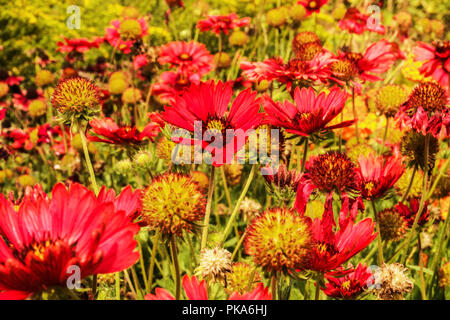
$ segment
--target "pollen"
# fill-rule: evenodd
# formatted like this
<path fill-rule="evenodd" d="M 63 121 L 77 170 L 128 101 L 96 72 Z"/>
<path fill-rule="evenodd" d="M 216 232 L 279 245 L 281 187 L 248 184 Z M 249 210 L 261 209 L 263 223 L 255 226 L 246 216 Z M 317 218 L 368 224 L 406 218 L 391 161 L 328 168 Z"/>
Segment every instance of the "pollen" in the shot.
<path fill-rule="evenodd" d="M 205 197 L 197 185 L 190 176 L 173 173 L 166 173 L 166 174 L 156 177 L 145 191 L 142 200 L 142 217 L 144 222 L 152 229 L 159 229 L 163 235 L 168 236 L 175 235 L 182 236 L 183 231 L 192 232 L 196 226 L 195 224 L 204 216 L 205 210 Z"/>
<path fill-rule="evenodd" d="M 350 60 L 346 59 L 340 59 L 330 64 L 330 66 L 333 76 L 338 79 L 344 81 L 349 81 L 354 75 L 356 71 L 355 70 L 354 65 Z"/>
<path fill-rule="evenodd" d="M 312 42 L 304 45 L 296 52 L 296 58 L 306 61 L 309 61 L 313 59 L 317 54 L 323 50 L 322 46 L 316 42 Z"/>
<path fill-rule="evenodd" d="M 292 210 L 285 208 L 276 208 L 265 211 L 260 217 L 254 219 L 248 229 L 248 233 L 245 242 L 246 253 L 253 256 L 255 263 L 268 271 L 286 271 L 299 265 L 305 257 L 310 241 L 310 233 L 308 225 L 303 217 L 299 216 Z"/>

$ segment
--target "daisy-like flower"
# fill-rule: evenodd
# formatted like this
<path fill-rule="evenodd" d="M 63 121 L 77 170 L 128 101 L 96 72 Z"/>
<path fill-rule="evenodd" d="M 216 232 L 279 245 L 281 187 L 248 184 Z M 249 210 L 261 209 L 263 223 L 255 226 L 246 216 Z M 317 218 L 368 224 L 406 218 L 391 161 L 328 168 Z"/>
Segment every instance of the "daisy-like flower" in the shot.
<path fill-rule="evenodd" d="M 300 214 L 304 214 L 309 199 L 312 192 L 317 189 L 327 195 L 325 206 L 331 205 L 333 193 L 337 192 L 341 195 L 343 208 L 350 206 L 350 201 L 348 194 L 355 194 L 357 189 L 355 167 L 352 161 L 346 154 L 338 152 L 327 152 L 327 153 L 312 157 L 305 163 L 305 171 L 298 186 L 295 207 Z M 361 205 L 360 200 L 352 202 L 351 216 L 356 216 L 358 210 Z"/>
<path fill-rule="evenodd" d="M 194 140 L 190 138 L 180 138 L 172 137 L 174 141 L 199 146 L 212 154 L 212 165 L 219 166 L 231 162 L 233 157 L 245 144 L 248 138 L 247 130 L 254 129 L 259 125 L 263 115 L 259 113 L 260 99 L 249 89 L 242 91 L 234 100 L 229 109 L 232 92 L 231 84 L 219 81 L 217 84 L 212 80 L 191 86 L 191 87 L 175 98 L 175 102 L 162 113 L 163 119 L 170 124 L 194 133 Z M 199 122 L 200 126 L 196 126 Z"/>
<path fill-rule="evenodd" d="M 243 71 L 242 74 L 251 81 L 258 81 L 266 80 L 271 81 L 275 80 L 285 84 L 289 92 L 293 93 L 293 87 L 302 86 L 308 86 L 328 83 L 327 82 L 331 72 L 329 66 L 330 63 L 336 60 L 330 52 L 322 51 L 315 56 L 311 60 L 307 61 L 295 58 L 290 60 L 286 63 L 280 58 L 274 58 L 268 59 L 262 62 L 241 62 L 240 67 Z"/>
<path fill-rule="evenodd" d="M 325 5 L 328 1 L 329 0 L 299 0 L 297 3 L 303 6 L 306 10 L 306 16 L 308 16 L 315 12 L 317 13 L 320 12 L 321 7 Z"/>
<path fill-rule="evenodd" d="M 100 37 L 90 41 L 86 38 L 69 39 L 64 37 L 64 42 L 60 41 L 56 43 L 58 47 L 56 51 L 69 53 L 74 52 L 83 53 L 91 49 L 92 48 L 98 48 L 100 44 L 104 41 L 104 39 Z"/>
<path fill-rule="evenodd" d="M 345 219 L 341 219 L 341 216 L 347 216 L 348 207 L 341 211 L 339 221 L 339 229 L 334 231 L 336 224 L 334 218 L 332 206 L 328 205 L 325 210 L 321 219 L 314 219 L 311 224 L 311 243 L 308 251 L 300 267 L 304 269 L 322 272 L 327 272 L 337 268 L 368 246 L 376 237 L 378 233 L 374 233 L 374 223 L 371 218 L 367 218 L 356 223 L 354 221 L 354 216 L 350 215 Z"/>
<path fill-rule="evenodd" d="M 417 213 L 419 209 L 420 199 L 414 197 L 409 199 L 409 207 L 401 202 L 396 205 L 395 204 L 395 208 L 399 214 L 406 220 L 408 227 L 412 227 Z M 424 207 L 418 221 L 418 226 L 423 226 L 429 221 L 430 217 L 430 213 L 428 207 L 428 202 L 425 202 Z"/>
<path fill-rule="evenodd" d="M 274 173 L 272 167 L 267 167 L 267 172 L 263 176 L 267 182 L 270 193 L 273 194 L 274 198 L 284 203 L 290 203 L 292 199 L 295 199 L 296 192 L 302 176 L 300 172 L 299 172 L 294 169 L 288 170 L 286 164 L 280 164 L 276 173 Z"/>
<path fill-rule="evenodd" d="M 373 82 L 383 80 L 374 74 L 381 74 L 389 70 L 394 63 L 399 57 L 398 53 L 393 44 L 383 39 L 369 46 L 363 54 L 355 52 L 338 52 L 338 59 L 344 59 L 352 63 L 354 69 L 349 69 L 348 73 L 349 77 L 354 80 L 358 79 L 363 82 L 368 81 Z M 361 89 L 361 85 L 354 82 L 355 88 L 359 92 Z M 341 80 L 341 84 L 345 84 L 345 81 Z"/>
<path fill-rule="evenodd" d="M 46 104 L 46 99 L 42 90 L 31 87 L 31 88 L 25 90 L 21 93 L 14 93 L 13 95 L 13 99 L 12 99 L 14 107 L 20 110 L 24 111 L 28 111 L 29 109 L 30 104 L 31 104 L 35 101 L 40 101 Z"/>
<path fill-rule="evenodd" d="M 368 284 L 372 285 L 373 279 L 373 275 L 369 268 L 364 265 L 360 264 L 354 269 L 347 270 L 345 275 L 341 277 L 335 277 L 333 272 L 325 274 L 325 278 L 329 281 L 326 284 L 326 288 L 323 290 L 326 295 L 330 297 L 345 299 L 353 299 L 355 298 L 368 288 Z"/>
<path fill-rule="evenodd" d="M 377 199 L 383 197 L 386 193 L 398 180 L 402 175 L 405 169 L 400 158 L 392 157 L 385 159 L 381 156 L 375 156 L 370 153 L 367 157 L 360 155 L 358 162 L 359 166 L 356 171 L 357 172 L 359 189 L 362 197 L 368 200 Z"/>
<path fill-rule="evenodd" d="M 135 249 L 137 242 L 133 239 L 140 227 L 130 221 L 125 211 L 133 211 L 132 203 L 121 202 L 126 198 L 117 200 L 99 201 L 93 192 L 78 184 L 73 184 L 68 189 L 60 183 L 53 188 L 51 199 L 38 195 L 34 197 L 25 197 L 16 212 L 12 202 L 0 195 L 0 227 L 2 238 L 0 238 L 0 298 L 24 299 L 34 293 L 38 293 L 55 286 L 65 286 L 70 274 L 68 267 L 76 266 L 80 268 L 82 279 L 90 275 L 116 272 L 130 267 L 138 260 L 139 254 Z"/>
<path fill-rule="evenodd" d="M 161 73 L 160 77 L 160 81 L 152 85 L 152 94 L 158 97 L 162 103 L 167 103 L 171 104 L 175 102 L 175 97 L 191 86 L 193 84 L 200 84 L 201 76 L 197 73 L 191 73 L 179 71 L 175 72 L 168 71 Z"/>
<path fill-rule="evenodd" d="M 203 32 L 210 31 L 218 35 L 221 33 L 228 34 L 230 30 L 232 30 L 241 27 L 247 26 L 250 22 L 251 18 L 247 17 L 239 19 L 238 14 L 232 13 L 228 15 L 211 15 L 207 17 L 203 20 L 198 21 L 197 26 L 198 29 Z"/>
<path fill-rule="evenodd" d="M 214 56 L 207 50 L 205 45 L 194 41 L 187 42 L 181 41 L 174 42 L 171 42 L 161 47 L 159 55 L 158 61 L 161 65 L 168 64 L 173 68 L 179 68 L 181 72 L 196 73 L 202 75 L 207 73 L 212 70 Z"/>
<path fill-rule="evenodd" d="M 201 283 L 195 276 L 190 277 L 186 274 L 183 278 L 182 283 L 185 294 L 188 300 L 208 300 L 208 295 L 206 281 L 202 279 Z M 236 292 L 229 296 L 229 300 L 270 300 L 272 295 L 268 292 L 268 288 L 264 288 L 261 282 L 252 292 L 248 293 L 242 295 Z M 165 289 L 161 288 L 155 288 L 155 294 L 147 294 L 145 297 L 146 300 L 176 300 L 171 293 Z"/>
<path fill-rule="evenodd" d="M 450 114 L 449 99 L 445 89 L 438 84 L 433 82 L 424 82 L 415 87 L 408 99 L 400 108 L 395 117 L 399 122 L 400 127 L 408 127 L 420 132 L 424 135 L 430 134 L 437 138 L 447 138 L 450 134 Z"/>
<path fill-rule="evenodd" d="M 52 100 L 52 105 L 63 115 L 65 119 L 69 119 L 73 116 L 77 118 L 87 118 L 97 111 L 100 103 L 100 97 L 99 88 L 91 81 L 82 77 L 75 77 L 71 78 L 68 78 L 59 82 L 53 93 Z"/>
<path fill-rule="evenodd" d="M 146 35 L 148 31 L 148 26 L 146 21 L 143 17 L 139 19 L 132 19 L 114 20 L 111 22 L 112 28 L 107 28 L 106 31 L 105 39 L 109 42 L 111 46 L 115 47 L 120 50 L 124 53 L 127 54 L 131 52 L 131 49 L 136 40 L 140 39 Z"/>
<path fill-rule="evenodd" d="M 374 23 L 370 23 L 368 20 L 370 16 L 362 13 L 356 8 L 349 8 L 345 14 L 345 16 L 340 20 L 338 24 L 340 29 L 346 30 L 350 33 L 361 34 L 365 31 L 369 31 L 381 34 L 385 34 L 386 30 L 385 27 L 380 24 Z"/>
<path fill-rule="evenodd" d="M 23 77 L 11 75 L 7 70 L 2 70 L 4 69 L 0 70 L 0 82 L 6 83 L 9 86 L 19 85 L 24 79 Z"/>
<path fill-rule="evenodd" d="M 276 208 L 265 211 L 261 216 L 254 219 L 248 229 L 244 245 L 246 253 L 252 256 L 256 264 L 262 267 L 269 272 L 276 271 L 281 271 L 285 272 L 291 269 L 297 268 L 300 263 L 306 258 L 307 251 L 310 241 L 310 233 L 309 226 L 305 218 L 298 215 L 292 210 L 285 208 Z"/>
<path fill-rule="evenodd" d="M 319 45 L 321 45 L 321 41 L 317 35 L 313 32 L 307 31 L 303 31 L 296 34 L 292 42 L 292 48 L 293 52 L 297 55 L 297 52 L 301 51 L 305 45 L 312 43 Z"/>
<path fill-rule="evenodd" d="M 149 139 L 153 142 L 153 138 L 157 136 L 160 130 L 160 128 L 158 124 L 152 122 L 146 125 L 141 133 L 135 126 L 122 125 L 118 125 L 110 118 L 98 119 L 100 118 L 94 118 L 89 123 L 92 128 L 91 131 L 96 135 L 88 134 L 89 141 L 100 142 L 118 145 L 132 146 L 141 144 L 145 142 L 145 139 Z"/>
<path fill-rule="evenodd" d="M 330 90 L 328 95 L 323 92 L 316 96 L 315 89 L 311 88 L 296 88 L 294 92 L 294 104 L 289 101 L 281 102 L 274 102 L 267 96 L 263 101 L 264 109 L 266 113 L 264 121 L 276 127 L 280 127 L 285 128 L 287 132 L 302 136 L 309 136 L 315 134 L 321 133 L 325 131 L 352 125 L 355 120 L 351 120 L 328 126 L 328 125 L 343 109 L 348 96 L 346 92 L 336 87 Z"/>
<path fill-rule="evenodd" d="M 155 177 L 147 189 L 142 193 L 142 206 L 141 215 L 143 224 L 148 225 L 151 230 L 159 229 L 163 235 L 167 237 L 175 235 L 182 236 L 183 231 L 190 232 L 196 227 L 195 223 L 201 220 L 205 213 L 205 196 L 200 190 L 196 182 L 194 182 L 190 176 L 173 173 L 167 173 L 163 175 Z"/>
<path fill-rule="evenodd" d="M 205 279 L 211 279 L 213 282 L 218 281 L 225 281 L 227 274 L 232 271 L 232 254 L 228 250 L 221 248 L 217 246 L 217 247 L 210 249 L 206 248 L 202 250 L 200 257 L 199 265 L 196 270 L 196 273 Z"/>
<path fill-rule="evenodd" d="M 439 84 L 445 88 L 449 87 L 450 61 L 450 41 L 433 41 L 430 45 L 422 42 L 417 42 L 417 46 L 413 50 L 414 56 L 414 60 L 423 62 L 423 65 L 418 69 L 424 76 L 432 76 Z"/>

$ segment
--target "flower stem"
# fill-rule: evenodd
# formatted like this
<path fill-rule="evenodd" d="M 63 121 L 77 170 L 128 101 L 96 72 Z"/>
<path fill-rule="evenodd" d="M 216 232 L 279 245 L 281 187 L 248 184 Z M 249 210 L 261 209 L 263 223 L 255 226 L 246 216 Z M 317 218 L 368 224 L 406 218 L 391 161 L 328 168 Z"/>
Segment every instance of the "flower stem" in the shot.
<path fill-rule="evenodd" d="M 116 272 L 115 275 L 115 288 L 116 300 L 120 300 L 121 296 L 120 295 L 120 272 Z"/>
<path fill-rule="evenodd" d="M 178 256 L 175 239 L 175 236 L 172 236 L 170 240 L 170 244 L 172 249 L 172 256 L 175 272 L 176 293 L 175 298 L 176 300 L 180 300 L 181 292 L 181 276 L 179 264 L 178 260 Z"/>
<path fill-rule="evenodd" d="M 202 250 L 206 247 L 208 234 L 209 222 L 211 213 L 212 199 L 214 187 L 215 170 L 215 166 L 211 166 L 211 170 L 208 189 L 208 193 L 204 223 L 202 234 L 201 245 L 201 250 Z"/>
<path fill-rule="evenodd" d="M 358 125 L 356 109 L 355 104 L 355 89 L 356 88 L 352 87 L 352 106 L 353 114 L 355 121 L 355 133 L 357 142 L 359 145 L 360 140 L 359 139 L 359 134 Z"/>
<path fill-rule="evenodd" d="M 413 169 L 412 175 L 408 185 L 407 189 L 405 193 L 400 201 L 400 202 L 404 202 L 406 200 L 412 186 L 415 176 L 417 169 L 417 165 L 415 165 Z"/>
<path fill-rule="evenodd" d="M 232 204 L 231 198 L 227 184 L 226 177 L 223 165 L 220 169 L 221 171 L 221 175 L 224 189 L 225 195 L 229 207 L 231 210 Z"/>
<path fill-rule="evenodd" d="M 86 137 L 83 129 L 79 121 L 77 123 L 78 129 L 80 136 L 84 154 L 86 163 L 90 177 L 93 188 L 96 195 L 98 194 L 99 190 L 99 188 L 96 182 L 96 179 L 94 171 L 90 157 L 88 149 Z"/>
<path fill-rule="evenodd" d="M 272 296 L 272 300 L 277 300 L 277 284 L 276 273 L 274 273 L 271 278 L 271 288 Z"/>
<path fill-rule="evenodd" d="M 240 238 L 232 254 L 232 256 L 231 260 L 233 261 L 237 253 L 245 238 L 247 234 L 247 228 Z"/>
<path fill-rule="evenodd" d="M 383 141 L 380 149 L 380 155 L 382 155 L 384 151 L 386 140 L 388 132 L 389 126 L 389 117 L 386 117 L 386 124 L 384 133 L 383 137 Z"/>
<path fill-rule="evenodd" d="M 236 203 L 232 213 L 222 234 L 222 237 L 220 242 L 222 245 L 225 241 L 231 229 L 236 216 L 239 211 L 239 207 L 247 192 L 251 183 L 256 170 L 256 166 L 257 165 L 253 164 L 249 175 L 240 195 L 237 202 Z"/>
<path fill-rule="evenodd" d="M 309 139 L 307 138 L 306 137 L 305 142 L 303 156 L 303 157 L 301 165 L 301 170 L 302 174 L 304 172 L 307 156 L 309 144 Z"/>
<path fill-rule="evenodd" d="M 140 263 L 142 275 L 145 287 L 145 289 L 148 293 L 148 282 L 145 267 L 145 263 L 144 263 L 142 246 L 141 241 L 139 238 L 139 235 L 137 235 L 138 248 L 140 256 Z"/>
<path fill-rule="evenodd" d="M 423 181 L 422 190 L 422 194 L 419 205 L 419 208 L 416 214 L 413 224 L 406 240 L 406 243 L 402 260 L 401 260 L 403 264 L 405 264 L 408 256 L 408 248 L 414 234 L 415 229 L 418 223 L 420 217 L 424 208 L 425 200 L 427 193 L 428 168 L 429 145 L 430 141 L 430 136 L 429 132 L 426 136 L 425 141 L 424 164 Z"/>
<path fill-rule="evenodd" d="M 371 202 L 373 210 L 374 218 L 374 219 L 376 223 L 376 230 L 378 234 L 377 238 L 378 246 L 378 257 L 377 262 L 380 266 L 384 263 L 384 259 L 382 242 L 380 230 L 379 222 L 378 220 L 376 207 L 374 198 L 373 200 L 372 198 Z"/>
<path fill-rule="evenodd" d="M 423 264 L 424 264 L 423 259 L 422 245 L 421 242 L 420 233 L 419 231 L 418 237 L 419 257 L 419 263 L 420 271 L 419 269 L 420 285 L 420 289 L 422 297 L 422 300 L 427 300 L 426 289 L 426 284 L 424 279 Z"/>
<path fill-rule="evenodd" d="M 148 274 L 148 286 L 147 284 L 148 291 L 149 293 L 152 289 L 153 280 L 154 272 L 154 268 L 156 260 L 156 253 L 159 243 L 160 236 L 160 232 L 159 229 L 156 233 L 153 243 L 153 247 L 152 247 L 150 264 Z"/>

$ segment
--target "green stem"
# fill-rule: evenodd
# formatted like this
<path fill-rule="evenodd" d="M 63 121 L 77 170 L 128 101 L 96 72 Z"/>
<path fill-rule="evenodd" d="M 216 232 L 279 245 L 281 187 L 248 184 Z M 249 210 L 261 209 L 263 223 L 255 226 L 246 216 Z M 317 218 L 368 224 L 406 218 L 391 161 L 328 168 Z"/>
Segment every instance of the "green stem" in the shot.
<path fill-rule="evenodd" d="M 415 176 L 417 169 L 417 165 L 415 165 L 413 169 L 412 175 L 409 182 L 407 189 L 405 193 L 400 201 L 400 202 L 404 202 L 406 200 L 412 186 L 414 181 Z"/>
<path fill-rule="evenodd" d="M 380 149 L 380 155 L 382 155 L 384 151 L 386 140 L 388 132 L 389 126 L 389 117 L 386 117 L 386 125 L 383 137 L 383 141 Z"/>
<path fill-rule="evenodd" d="M 180 300 L 181 292 L 181 276 L 179 264 L 178 260 L 178 256 L 175 239 L 175 236 L 171 236 L 170 242 L 172 250 L 172 257 L 175 270 L 176 278 L 175 276 L 176 290 L 175 300 Z"/>
<path fill-rule="evenodd" d="M 220 171 L 221 169 L 221 174 L 224 190 L 228 205 L 231 210 L 232 204 L 231 198 L 227 184 L 226 177 L 224 169 L 224 166 L 221 166 Z"/>
<path fill-rule="evenodd" d="M 140 257 L 140 263 L 143 280 L 145 285 L 145 289 L 147 292 L 149 291 L 148 286 L 148 282 L 146 273 L 142 247 L 141 241 L 138 234 L 137 238 L 138 246 Z"/>
<path fill-rule="evenodd" d="M 376 230 L 378 234 L 377 238 L 378 246 L 378 255 L 377 264 L 381 266 L 384 262 L 383 249 L 381 236 L 379 222 L 378 220 L 376 207 L 374 198 L 373 200 L 372 198 L 371 202 L 373 210 L 374 218 L 374 219 L 376 223 Z"/>
<path fill-rule="evenodd" d="M 450 162 L 449 162 L 448 158 L 445 163 L 441 168 L 431 187 L 426 200 L 428 200 L 433 194 L 437 185 L 442 177 L 447 171 L 448 166 Z"/>
<path fill-rule="evenodd" d="M 152 288 L 154 273 L 154 268 L 156 260 L 156 253 L 159 243 L 160 235 L 160 231 L 158 230 L 155 236 L 151 253 L 151 257 L 149 269 L 148 274 L 148 279 L 147 292 L 149 292 L 153 289 Z"/>
<path fill-rule="evenodd" d="M 96 179 L 94 171 L 90 157 L 88 149 L 86 137 L 83 129 L 79 121 L 77 121 L 77 124 L 79 133 L 81 140 L 86 163 L 90 177 L 93 188 L 96 195 L 98 195 L 99 189 L 99 188 L 96 182 Z"/>
<path fill-rule="evenodd" d="M 208 189 L 208 193 L 204 223 L 202 234 L 201 245 L 201 250 L 202 250 L 206 247 L 208 234 L 209 223 L 211 211 L 212 201 L 213 192 L 214 188 L 215 168 L 214 166 L 211 166 L 211 170 Z"/>
<path fill-rule="evenodd" d="M 231 260 L 233 261 L 240 247 L 245 239 L 245 238 L 247 234 L 247 228 L 240 238 L 232 254 L 232 256 Z"/>
<path fill-rule="evenodd" d="M 419 263 L 420 271 L 419 269 L 420 285 L 420 289 L 422 297 L 422 300 L 427 300 L 426 289 L 426 284 L 424 278 L 423 266 L 422 247 L 420 236 L 420 232 L 419 231 L 418 237 L 419 257 Z"/>
<path fill-rule="evenodd" d="M 222 245 L 225 241 L 232 227 L 234 221 L 239 210 L 240 205 L 246 194 L 252 181 L 254 175 L 256 170 L 256 166 L 257 165 L 253 164 L 249 175 L 236 204 L 232 213 L 222 234 L 222 237 L 220 242 Z"/>
<path fill-rule="evenodd" d="M 315 298 L 315 300 L 320 300 L 320 284 L 318 280 L 316 280 Z"/>
<path fill-rule="evenodd" d="M 424 163 L 423 181 L 422 190 L 422 194 L 419 205 L 419 208 L 417 212 L 412 226 L 407 238 L 403 256 L 402 263 L 405 264 L 408 256 L 408 248 L 414 234 L 415 229 L 418 223 L 420 217 L 424 208 L 425 200 L 427 193 L 428 168 L 429 145 L 430 140 L 430 136 L 429 132 L 426 136 L 425 142 Z"/>
<path fill-rule="evenodd" d="M 303 156 L 302 162 L 301 165 L 301 172 L 303 173 L 304 171 L 307 157 L 309 144 L 309 139 L 307 138 L 306 137 L 305 142 Z"/>

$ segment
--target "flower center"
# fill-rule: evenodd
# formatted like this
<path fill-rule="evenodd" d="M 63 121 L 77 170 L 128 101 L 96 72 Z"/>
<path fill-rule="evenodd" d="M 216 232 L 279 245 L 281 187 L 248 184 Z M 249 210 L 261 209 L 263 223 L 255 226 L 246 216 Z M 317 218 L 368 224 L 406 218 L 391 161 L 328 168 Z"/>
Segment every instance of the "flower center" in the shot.
<path fill-rule="evenodd" d="M 354 75 L 355 71 L 353 63 L 350 60 L 346 59 L 342 59 L 334 62 L 330 65 L 333 76 L 340 80 L 345 81 L 346 81 L 350 80 L 353 75 Z"/>
<path fill-rule="evenodd" d="M 414 89 L 410 97 L 409 102 L 410 107 L 415 111 L 421 106 L 425 111 L 431 112 L 445 110 L 447 102 L 447 98 L 446 91 L 439 84 L 431 82 L 421 84 Z"/>
<path fill-rule="evenodd" d="M 185 60 L 190 60 L 191 56 L 187 53 L 183 53 L 179 55 L 179 58 L 182 60 L 187 61 Z"/>
<path fill-rule="evenodd" d="M 344 290 L 349 290 L 351 285 L 351 281 L 349 280 L 345 281 L 344 281 L 341 286 Z"/>
<path fill-rule="evenodd" d="M 309 7 L 312 8 L 316 8 L 317 4 L 315 1 L 311 1 L 309 4 Z"/>
<path fill-rule="evenodd" d="M 304 61 L 300 59 L 292 59 L 288 62 L 287 66 L 288 70 L 292 72 L 296 72 L 303 73 L 307 70 L 307 61 Z"/>

